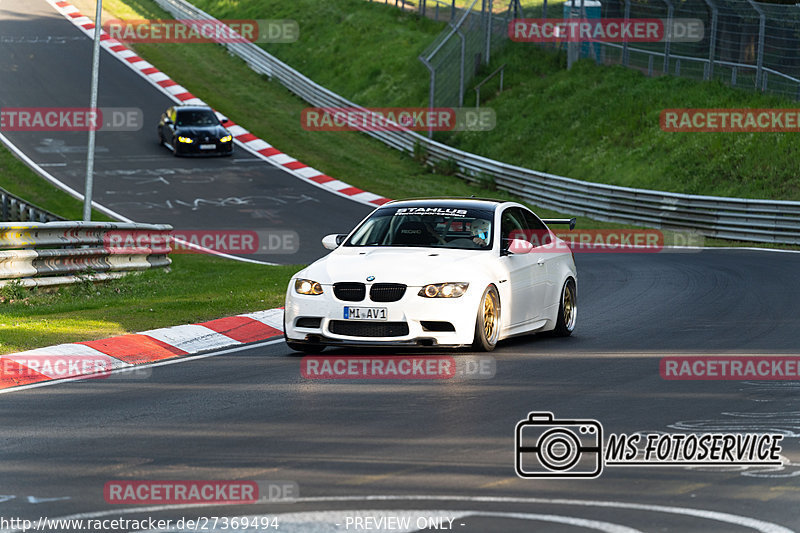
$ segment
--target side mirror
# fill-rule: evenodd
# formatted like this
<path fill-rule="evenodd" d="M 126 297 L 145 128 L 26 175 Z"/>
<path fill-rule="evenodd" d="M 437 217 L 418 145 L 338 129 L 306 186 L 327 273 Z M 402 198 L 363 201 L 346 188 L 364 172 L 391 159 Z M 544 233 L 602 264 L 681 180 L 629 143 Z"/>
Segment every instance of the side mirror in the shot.
<path fill-rule="evenodd" d="M 225 117 L 221 117 L 220 119 L 220 123 L 224 125 L 225 124 L 230 122 L 230 120 L 229 119 Z"/>
<path fill-rule="evenodd" d="M 172 124 L 172 122 L 169 117 L 164 117 L 164 121 L 163 119 L 164 124 L 168 124 L 166 125 Z"/>
<path fill-rule="evenodd" d="M 331 234 L 326 236 L 322 239 L 322 243 L 325 248 L 330 250 L 334 250 L 346 239 L 346 234 Z"/>
<path fill-rule="evenodd" d="M 503 239 L 503 247 L 501 255 L 512 255 L 529 253 L 534 247 L 532 243 L 523 239 Z"/>

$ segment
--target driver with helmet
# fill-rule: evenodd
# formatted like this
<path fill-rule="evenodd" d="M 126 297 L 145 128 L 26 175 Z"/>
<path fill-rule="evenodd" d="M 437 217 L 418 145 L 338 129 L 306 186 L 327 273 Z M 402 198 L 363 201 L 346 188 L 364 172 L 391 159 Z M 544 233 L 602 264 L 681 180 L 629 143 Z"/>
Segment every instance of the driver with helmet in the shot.
<path fill-rule="evenodd" d="M 471 226 L 472 241 L 476 244 L 483 248 L 487 247 L 490 239 L 491 222 L 487 220 L 478 218 L 473 220 L 470 226 Z"/>

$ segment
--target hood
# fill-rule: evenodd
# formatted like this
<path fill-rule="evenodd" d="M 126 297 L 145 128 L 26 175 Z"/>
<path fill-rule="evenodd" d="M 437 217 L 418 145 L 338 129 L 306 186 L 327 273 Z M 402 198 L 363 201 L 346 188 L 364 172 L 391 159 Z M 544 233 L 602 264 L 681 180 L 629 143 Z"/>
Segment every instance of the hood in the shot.
<path fill-rule="evenodd" d="M 211 140 L 217 140 L 223 136 L 228 134 L 227 130 L 221 126 L 182 126 L 177 129 L 177 134 L 193 138 L 199 138 L 203 140 L 206 136 Z"/>
<path fill-rule="evenodd" d="M 409 286 L 423 286 L 430 283 L 469 281 L 474 280 L 477 274 L 486 270 L 488 263 L 494 255 L 492 251 L 425 248 L 391 248 L 341 247 L 309 266 L 302 274 L 324 285 L 342 281 L 370 283 L 403 283 Z M 374 280 L 369 282 L 365 279 L 369 276 L 374 276 Z"/>

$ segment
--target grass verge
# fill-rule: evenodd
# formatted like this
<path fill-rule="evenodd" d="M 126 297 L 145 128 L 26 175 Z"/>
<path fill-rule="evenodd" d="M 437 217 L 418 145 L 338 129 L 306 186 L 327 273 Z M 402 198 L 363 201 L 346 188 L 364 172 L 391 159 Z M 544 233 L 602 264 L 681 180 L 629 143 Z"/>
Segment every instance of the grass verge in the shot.
<path fill-rule="evenodd" d="M 527 43 L 511 43 L 500 53 L 492 54 L 492 62 L 475 81 L 505 62 L 505 92 L 492 94 L 498 80 L 483 88 L 483 105 L 492 107 L 497 114 L 497 127 L 489 132 L 442 133 L 436 137 L 456 147 L 505 162 L 583 180 L 692 194 L 800 200 L 800 181 L 795 170 L 800 152 L 793 133 L 668 133 L 659 129 L 660 110 L 671 108 L 795 108 L 796 102 L 786 98 L 730 88 L 719 82 L 707 83 L 669 76 L 652 78 L 628 68 L 599 66 L 585 60 L 567 72 L 565 55 Z M 194 4 L 219 18 L 294 18 L 300 23 L 300 39 L 294 44 L 263 44 L 264 48 L 322 85 L 364 106 L 426 106 L 429 75 L 417 57 L 445 26 L 391 6 L 359 0 L 335 0 L 323 3 L 312 0 L 252 0 L 244 3 L 225 0 L 194 0 Z M 474 104 L 474 91 L 467 87 L 465 106 Z M 130 4 L 147 5 L 144 0 L 130 0 Z M 554 4 L 552 13 L 561 13 Z M 529 8 L 538 2 L 525 2 Z"/>
<path fill-rule="evenodd" d="M 21 290 L 11 285 L 0 290 L 0 354 L 62 343 L 96 339 L 161 327 L 190 323 L 281 306 L 289 278 L 300 266 L 260 266 L 200 255 L 173 255 L 173 268 L 171 272 L 160 270 L 147 271 L 110 282 L 96 284 L 88 282 L 62 287 L 55 291 Z"/>
<path fill-rule="evenodd" d="M 63 217 L 68 220 L 82 220 L 83 203 L 40 177 L 24 163 L 13 155 L 6 147 L 0 144 L 0 187 L 19 197 L 35 204 L 41 208 Z M 112 221 L 110 217 L 93 210 L 93 221 Z"/>

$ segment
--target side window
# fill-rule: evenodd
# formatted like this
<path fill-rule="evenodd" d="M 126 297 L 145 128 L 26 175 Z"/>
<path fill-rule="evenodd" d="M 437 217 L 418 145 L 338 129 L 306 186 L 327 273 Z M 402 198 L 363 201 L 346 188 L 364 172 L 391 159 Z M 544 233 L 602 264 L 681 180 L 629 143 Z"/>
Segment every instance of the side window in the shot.
<path fill-rule="evenodd" d="M 504 245 L 507 245 L 507 242 L 513 238 L 520 238 L 521 234 L 524 230 L 525 221 L 524 217 L 518 208 L 514 208 L 512 207 L 505 210 L 502 215 L 501 220 L 501 235 Z"/>
<path fill-rule="evenodd" d="M 521 210 L 525 220 L 526 239 L 534 245 L 534 247 L 547 244 L 550 244 L 550 236 L 546 226 L 541 220 L 532 213 L 526 210 Z"/>

